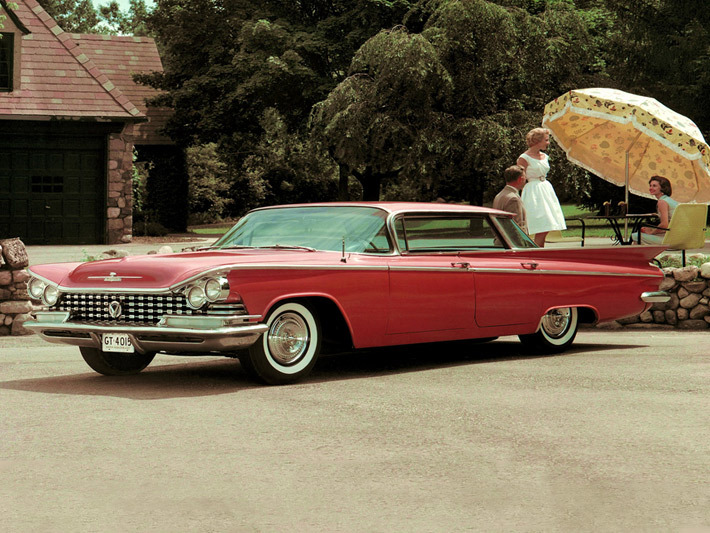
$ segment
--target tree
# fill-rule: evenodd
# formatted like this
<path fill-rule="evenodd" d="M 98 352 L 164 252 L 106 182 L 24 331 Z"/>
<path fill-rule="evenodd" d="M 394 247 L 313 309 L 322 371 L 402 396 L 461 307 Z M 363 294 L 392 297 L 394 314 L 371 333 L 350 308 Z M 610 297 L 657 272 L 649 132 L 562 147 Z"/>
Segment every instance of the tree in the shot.
<path fill-rule="evenodd" d="M 189 219 L 192 224 L 208 223 L 220 220 L 224 214 L 227 206 L 234 201 L 225 194 L 229 189 L 229 182 L 226 167 L 217 156 L 215 143 L 210 144 L 189 147 L 186 151 L 186 164 L 188 176 L 188 204 L 190 215 Z"/>
<path fill-rule="evenodd" d="M 242 191 L 260 189 L 262 194 L 259 200 L 267 204 L 279 204 L 335 200 L 337 192 L 337 183 L 333 177 L 335 169 L 332 160 L 316 146 L 310 145 L 308 137 L 290 132 L 286 123 L 274 108 L 265 111 L 260 121 L 264 134 L 252 154 L 247 157 L 232 193 L 241 195 L 243 204 L 255 206 L 254 195 L 247 199 Z"/>
<path fill-rule="evenodd" d="M 98 30 L 102 33 L 130 35 L 137 36 L 146 36 L 151 35 L 146 23 L 149 13 L 145 0 L 130 0 L 129 7 L 126 12 L 122 12 L 117 2 L 113 1 L 106 5 L 100 5 L 98 9 L 98 15 L 101 20 L 100 26 Z"/>
<path fill-rule="evenodd" d="M 353 54 L 367 38 L 399 21 L 410 4 L 403 0 L 314 0 L 301 2 L 228 0 L 162 0 L 148 18 L 149 27 L 156 33 L 165 69 L 164 73 L 139 78 L 165 93 L 153 103 L 171 106 L 175 112 L 165 132 L 181 146 L 214 142 L 218 144 L 218 154 L 234 172 L 251 172 L 253 167 L 241 169 L 249 156 L 257 152 L 264 154 L 266 133 L 263 119 L 267 110 L 274 109 L 290 135 L 303 135 L 312 106 L 324 98 L 345 75 Z M 244 209 L 242 204 L 235 202 L 235 214 Z"/>
<path fill-rule="evenodd" d="M 145 0 L 130 0 L 129 10 L 122 12 L 117 2 L 112 1 L 106 5 L 100 6 L 97 12 L 91 0 L 37 0 L 40 4 L 65 32 L 76 33 L 126 34 L 140 36 L 149 34 L 146 24 L 146 20 L 149 12 Z"/>
<path fill-rule="evenodd" d="M 413 145 L 419 145 L 421 134 L 432 121 L 439 121 L 445 101 L 452 89 L 451 77 L 441 64 L 431 44 L 420 35 L 412 35 L 402 27 L 391 30 L 383 31 L 366 42 L 353 58 L 350 75 L 322 102 L 315 106 L 312 119 L 313 127 L 335 161 L 362 183 L 364 200 L 378 200 L 383 181 L 397 176 L 405 169 L 419 167 L 421 162 L 412 159 L 415 154 L 424 155 L 426 150 L 414 150 Z"/>
<path fill-rule="evenodd" d="M 710 39 L 710 14 L 707 9 L 707 2 L 700 0 L 607 0 L 608 8 L 616 14 L 616 25 L 619 31 L 614 34 L 610 49 L 618 51 L 612 57 L 613 62 L 609 70 L 623 85 L 627 90 L 655 97 L 676 111 L 693 119 L 702 131 L 710 132 L 710 110 L 697 103 L 706 101 L 710 95 L 710 55 L 707 50 Z"/>
<path fill-rule="evenodd" d="M 377 199 L 380 184 L 397 182 L 396 191 L 416 191 L 423 199 L 440 196 L 482 204 L 488 192 L 498 188 L 502 171 L 524 150 L 523 141 L 526 130 L 539 124 L 545 103 L 570 88 L 584 83 L 595 76 L 593 46 L 582 20 L 567 3 L 557 1 L 535 16 L 520 7 L 506 7 L 484 0 L 427 0 L 418 3 L 405 18 L 405 22 L 422 33 L 413 35 L 402 29 L 381 32 L 357 51 L 348 77 L 323 101 L 314 108 L 313 132 L 325 140 L 334 159 L 362 182 L 366 199 Z"/>
<path fill-rule="evenodd" d="M 38 0 L 38 2 L 44 9 L 57 23 L 64 31 L 72 33 L 93 33 L 95 27 L 99 22 L 98 16 L 92 4 L 91 0 Z"/>

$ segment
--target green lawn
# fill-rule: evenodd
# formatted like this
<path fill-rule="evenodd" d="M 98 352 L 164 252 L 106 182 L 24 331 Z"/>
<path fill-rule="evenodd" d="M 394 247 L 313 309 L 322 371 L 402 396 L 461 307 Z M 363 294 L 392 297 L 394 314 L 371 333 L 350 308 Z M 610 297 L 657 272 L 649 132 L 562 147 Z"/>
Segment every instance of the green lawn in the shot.
<path fill-rule="evenodd" d="M 610 225 L 605 220 L 585 220 L 585 237 L 607 237 L 611 238 L 613 231 Z M 596 215 L 596 212 L 571 204 L 563 204 L 561 206 L 566 219 L 577 217 L 584 217 Z M 581 236 L 582 232 L 582 227 L 580 222 L 570 221 L 568 224 L 568 228 L 564 233 L 565 236 Z"/>

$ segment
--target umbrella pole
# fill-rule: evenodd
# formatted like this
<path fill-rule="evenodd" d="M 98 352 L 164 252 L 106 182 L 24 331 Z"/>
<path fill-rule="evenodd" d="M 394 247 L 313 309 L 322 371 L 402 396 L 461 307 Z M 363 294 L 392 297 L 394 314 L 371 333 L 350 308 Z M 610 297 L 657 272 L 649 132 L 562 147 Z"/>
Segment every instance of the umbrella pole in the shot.
<path fill-rule="evenodd" d="M 630 210 L 629 209 L 629 152 L 628 149 L 625 153 L 625 204 L 627 214 Z M 627 240 L 628 238 L 628 221 L 625 217 L 624 222 L 624 239 Z"/>

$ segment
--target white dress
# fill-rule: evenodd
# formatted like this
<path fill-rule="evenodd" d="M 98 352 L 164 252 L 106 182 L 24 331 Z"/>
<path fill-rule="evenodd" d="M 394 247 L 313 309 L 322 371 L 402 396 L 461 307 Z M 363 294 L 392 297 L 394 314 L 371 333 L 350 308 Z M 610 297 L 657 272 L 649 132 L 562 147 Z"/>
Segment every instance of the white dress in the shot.
<path fill-rule="evenodd" d="M 555 230 L 566 230 L 566 225 L 561 207 L 552 185 L 546 178 L 550 168 L 547 155 L 542 153 L 543 157 L 540 161 L 524 153 L 520 156 L 528 163 L 526 172 L 527 182 L 522 192 L 522 200 L 526 210 L 528 230 L 530 235 Z"/>

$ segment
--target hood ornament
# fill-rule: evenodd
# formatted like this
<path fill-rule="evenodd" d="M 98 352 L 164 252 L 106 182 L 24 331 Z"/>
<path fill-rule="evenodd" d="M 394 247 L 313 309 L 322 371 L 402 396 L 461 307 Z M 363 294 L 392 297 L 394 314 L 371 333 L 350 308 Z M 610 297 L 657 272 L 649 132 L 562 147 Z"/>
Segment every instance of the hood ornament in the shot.
<path fill-rule="evenodd" d="M 108 276 L 90 276 L 86 279 L 100 279 L 106 282 L 119 282 L 125 279 L 142 279 L 142 276 L 119 276 L 114 272 L 110 272 Z"/>

